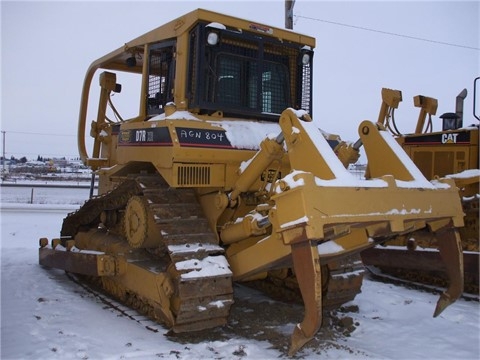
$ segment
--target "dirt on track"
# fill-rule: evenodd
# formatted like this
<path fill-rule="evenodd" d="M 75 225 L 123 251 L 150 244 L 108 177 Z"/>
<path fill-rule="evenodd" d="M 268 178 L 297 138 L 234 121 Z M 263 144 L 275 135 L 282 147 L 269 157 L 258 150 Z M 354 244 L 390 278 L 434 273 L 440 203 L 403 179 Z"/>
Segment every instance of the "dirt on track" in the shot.
<path fill-rule="evenodd" d="M 193 343 L 199 343 L 207 341 L 224 341 L 230 338 L 244 338 L 250 340 L 270 342 L 272 348 L 284 355 L 279 357 L 288 358 L 288 352 L 290 344 L 290 338 L 295 325 L 303 320 L 303 304 L 290 303 L 273 300 L 259 292 L 242 285 L 235 284 L 234 289 L 234 296 L 235 302 L 231 308 L 228 324 L 223 327 L 201 332 L 174 334 L 167 335 L 170 340 L 184 344 Z M 308 353 L 313 352 L 320 355 L 326 349 L 333 348 L 341 348 L 348 351 L 348 347 L 341 344 L 341 339 L 349 336 L 358 326 L 347 313 L 358 312 L 358 307 L 350 306 L 324 312 L 322 328 L 310 342 L 305 345 L 303 349 L 308 349 Z M 240 357 L 247 355 L 240 346 L 233 355 Z M 300 359 L 304 357 L 301 350 L 293 357 Z M 215 351 L 212 347 L 212 355 L 215 359 Z"/>

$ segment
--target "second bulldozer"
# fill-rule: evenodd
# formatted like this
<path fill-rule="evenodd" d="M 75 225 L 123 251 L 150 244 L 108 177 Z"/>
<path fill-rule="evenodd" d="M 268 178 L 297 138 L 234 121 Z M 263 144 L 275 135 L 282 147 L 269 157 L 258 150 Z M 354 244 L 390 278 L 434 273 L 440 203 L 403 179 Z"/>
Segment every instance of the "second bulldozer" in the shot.
<path fill-rule="evenodd" d="M 464 287 L 466 292 L 479 296 L 479 183 L 480 179 L 479 160 L 479 116 L 476 109 L 478 85 L 480 78 L 476 78 L 473 83 L 473 118 L 467 124 L 464 108 L 464 101 L 468 94 L 467 89 L 463 89 L 456 98 L 455 112 L 441 114 L 442 130 L 433 131 L 432 115 L 436 115 L 438 103 L 435 98 L 419 95 L 414 97 L 414 105 L 420 109 L 415 132 L 401 135 L 397 127 L 394 112 L 402 100 L 402 93 L 398 90 L 382 89 L 382 105 L 378 122 L 394 135 L 400 145 L 426 178 L 433 181 L 440 178 L 448 178 L 455 181 L 463 207 L 465 226 L 459 229 L 464 261 Z M 438 248 L 438 240 L 422 229 L 413 233 L 405 234 L 383 244 L 362 253 L 362 259 L 368 267 L 374 266 L 384 273 L 408 280 L 441 287 L 445 287 L 448 279 Z"/>

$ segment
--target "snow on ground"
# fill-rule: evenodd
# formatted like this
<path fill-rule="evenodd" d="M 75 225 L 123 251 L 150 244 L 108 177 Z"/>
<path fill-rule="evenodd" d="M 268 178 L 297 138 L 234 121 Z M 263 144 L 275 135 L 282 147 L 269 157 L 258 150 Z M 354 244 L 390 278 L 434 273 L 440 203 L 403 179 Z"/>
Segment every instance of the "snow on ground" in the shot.
<path fill-rule="evenodd" d="M 163 335 L 168 331 L 156 333 L 108 308 L 98 299 L 67 278 L 63 271 L 42 269 L 38 264 L 38 239 L 45 236 L 50 238 L 58 236 L 63 217 L 79 205 L 39 204 L 16 204 L 3 202 L 0 206 L 1 232 L 1 359 L 267 359 L 286 358 L 285 354 L 276 349 L 267 341 L 258 341 L 240 334 L 228 339 L 212 336 L 212 340 L 188 343 L 176 341 Z M 347 314 L 358 324 L 355 330 L 348 336 L 337 338 L 334 343 L 329 339 L 317 349 L 308 346 L 298 354 L 297 358 L 312 359 L 320 358 L 327 359 L 479 359 L 480 311 L 478 302 L 460 299 L 437 318 L 432 317 L 438 295 L 365 279 L 361 294 L 350 304 L 359 306 L 359 311 Z M 237 295 L 244 297 L 242 301 L 256 295 L 248 289 L 236 287 Z M 294 323 L 287 323 L 280 329 L 287 338 L 293 329 Z M 275 302 L 271 302 L 269 306 L 275 306 Z"/>

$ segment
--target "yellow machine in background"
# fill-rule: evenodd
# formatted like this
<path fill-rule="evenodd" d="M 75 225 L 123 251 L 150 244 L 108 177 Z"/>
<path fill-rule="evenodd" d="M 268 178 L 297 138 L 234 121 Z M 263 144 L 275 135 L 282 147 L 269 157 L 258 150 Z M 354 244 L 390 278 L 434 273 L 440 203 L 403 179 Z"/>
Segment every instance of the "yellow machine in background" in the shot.
<path fill-rule="evenodd" d="M 452 283 L 436 305 L 435 316 L 461 295 L 463 282 L 463 266 L 457 227 L 463 226 L 463 215 L 459 196 L 453 180 L 428 182 L 390 135 L 374 123 L 366 120 L 359 125 L 359 134 L 368 157 L 371 180 L 358 180 L 344 168 L 355 156 L 356 148 L 341 142 L 335 152 L 341 155 L 341 162 L 312 120 L 313 53 L 316 41 L 309 36 L 200 9 L 178 18 L 131 41 L 93 62 L 87 71 L 82 94 L 78 132 L 79 154 L 100 178 L 98 194 L 65 218 L 59 238 L 40 240 L 40 264 L 92 277 L 109 293 L 178 332 L 202 330 L 225 324 L 233 301 L 232 281 L 259 281 L 270 278 L 278 280 L 294 274 L 305 305 L 305 319 L 295 327 L 290 354 L 294 353 L 313 337 L 321 325 L 323 306 L 351 300 L 360 290 L 363 271 L 359 255 L 361 251 L 395 236 L 426 228 L 438 239 Z M 138 115 L 124 120 L 112 105 L 110 94 L 122 90 L 116 79 L 124 73 L 134 74 L 140 79 Z M 92 80 L 98 69 L 101 89 L 97 117 L 89 129 L 94 142 L 92 155 L 88 156 L 85 144 L 86 119 Z M 107 109 L 109 104 L 118 121 L 110 120 Z"/>
<path fill-rule="evenodd" d="M 442 131 L 433 131 L 432 116 L 437 114 L 438 101 L 434 98 L 419 95 L 414 97 L 414 105 L 420 109 L 415 132 L 410 134 L 400 134 L 395 122 L 394 111 L 402 100 L 402 94 L 399 90 L 382 89 L 382 105 L 378 122 L 393 134 L 398 142 L 426 178 L 434 181 L 439 178 L 449 178 L 455 181 L 463 206 L 465 226 L 459 229 L 462 243 L 465 277 L 465 291 L 479 295 L 479 192 L 480 171 L 479 162 L 479 118 L 475 108 L 477 83 L 480 78 L 476 78 L 473 85 L 473 113 L 476 123 L 464 125 L 464 100 L 467 95 L 467 89 L 462 90 L 457 97 L 455 112 L 441 114 L 442 124 Z M 361 254 L 365 264 L 380 267 L 385 273 L 429 284 L 445 286 L 447 278 L 440 254 L 432 249 L 438 249 L 437 239 L 423 229 L 414 233 L 401 236 L 380 246 L 368 250 Z"/>

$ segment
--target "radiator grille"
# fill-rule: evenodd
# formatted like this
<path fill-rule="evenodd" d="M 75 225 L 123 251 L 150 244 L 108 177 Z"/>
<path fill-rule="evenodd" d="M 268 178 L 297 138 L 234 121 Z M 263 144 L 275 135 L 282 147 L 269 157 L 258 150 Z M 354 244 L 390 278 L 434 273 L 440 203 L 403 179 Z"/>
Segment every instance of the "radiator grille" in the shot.
<path fill-rule="evenodd" d="M 192 186 L 209 185 L 211 181 L 211 171 L 210 166 L 197 166 L 192 165 L 188 166 L 179 166 L 177 170 L 177 177 L 178 185 L 183 186 Z"/>

